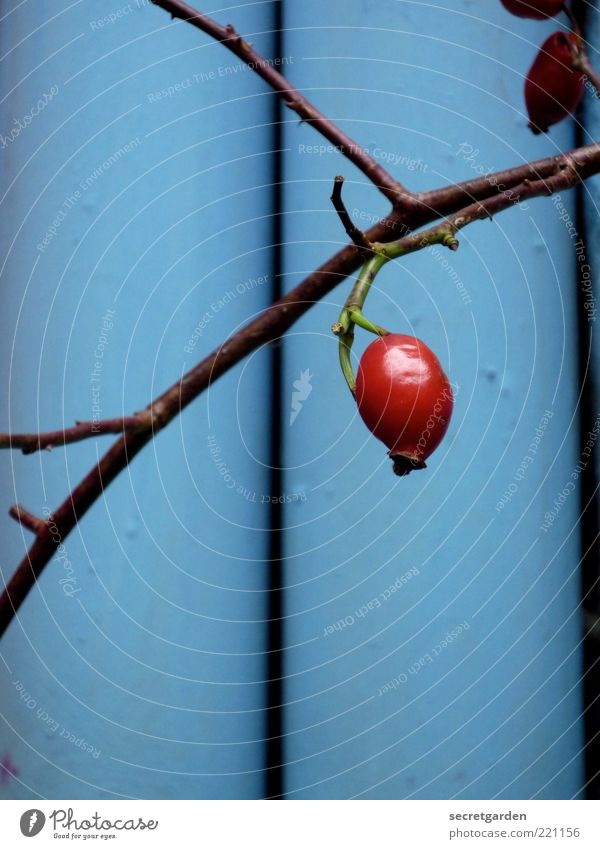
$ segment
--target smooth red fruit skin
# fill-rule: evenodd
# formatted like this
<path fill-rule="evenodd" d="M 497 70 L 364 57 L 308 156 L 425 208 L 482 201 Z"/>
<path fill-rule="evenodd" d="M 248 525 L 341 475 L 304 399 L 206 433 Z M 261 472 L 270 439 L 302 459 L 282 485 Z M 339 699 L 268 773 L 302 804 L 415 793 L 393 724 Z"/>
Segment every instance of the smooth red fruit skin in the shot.
<path fill-rule="evenodd" d="M 525 99 L 530 121 L 529 126 L 534 133 L 546 132 L 551 125 L 559 122 L 575 110 L 584 93 L 584 73 L 571 69 L 572 57 L 569 38 L 576 39 L 562 32 L 556 32 L 544 42 L 528 74 L 525 84 Z"/>
<path fill-rule="evenodd" d="M 436 356 L 427 345 L 415 337 L 401 334 L 390 334 L 376 340 L 367 347 L 360 361 L 356 384 L 356 399 L 360 415 L 370 431 L 388 447 L 390 457 L 395 460 L 394 471 L 400 475 L 407 474 L 413 469 L 425 467 L 425 459 L 437 448 L 447 431 L 453 408 L 453 396 L 451 386 Z"/>
<path fill-rule="evenodd" d="M 503 6 L 512 14 L 522 18 L 543 19 L 556 16 L 561 11 L 564 0 L 501 0 Z"/>

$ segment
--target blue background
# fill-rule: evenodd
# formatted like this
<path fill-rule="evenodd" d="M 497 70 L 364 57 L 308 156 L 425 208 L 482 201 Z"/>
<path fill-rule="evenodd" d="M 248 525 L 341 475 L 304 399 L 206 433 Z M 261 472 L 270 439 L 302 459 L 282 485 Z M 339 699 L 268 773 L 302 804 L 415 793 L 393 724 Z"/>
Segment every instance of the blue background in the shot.
<path fill-rule="evenodd" d="M 260 349 L 222 378 L 132 463 L 64 543 L 71 571 L 55 557 L 2 640 L 0 756 L 8 759 L 0 794 L 7 798 L 260 798 L 265 786 L 270 497 L 283 497 L 285 791 L 290 798 L 572 798 L 583 793 L 579 502 L 577 486 L 546 532 L 541 526 L 579 461 L 575 244 L 560 214 L 576 215 L 572 196 L 540 200 L 464 230 L 458 254 L 424 251 L 384 268 L 368 301 L 368 316 L 396 331 L 416 334 L 435 350 L 458 391 L 449 433 L 424 472 L 397 479 L 382 447 L 362 426 L 338 370 L 336 343 L 329 330 L 351 284 L 343 283 L 292 328 L 282 345 L 283 403 L 274 410 L 269 350 Z M 217 43 L 147 3 L 30 1 L 2 4 L 0 132 L 5 135 L 53 85 L 59 90 L 35 119 L 1 150 L 1 373 L 3 430 L 44 430 L 92 416 L 91 380 L 99 340 L 105 331 L 99 394 L 103 417 L 137 410 L 270 302 L 275 287 L 273 98 L 265 85 Z M 499 2 L 284 1 L 281 63 L 288 78 L 411 189 L 429 189 L 556 153 L 574 144 L 572 121 L 536 138 L 527 131 L 521 85 L 538 44 L 557 25 L 513 19 Z M 362 175 L 306 125 L 283 113 L 282 258 L 280 284 L 285 292 L 346 242 L 328 199 L 334 174 L 346 175 L 346 202 L 362 227 L 387 212 L 387 204 Z M 109 443 L 105 438 L 29 457 L 0 454 L 2 501 L 51 512 Z M 274 5 L 222 2 L 202 9 L 230 21 L 266 56 L 276 50 Z M 5 513 L 0 519 L 0 565 L 6 581 L 31 540 Z M 270 420 L 283 415 L 282 492 L 270 492 Z M 294 384 L 307 369 L 312 389 L 294 423 L 289 423 Z M 514 478 L 547 409 L 552 415 L 524 477 Z M 62 209 L 61 220 L 46 247 L 39 245 Z M 107 310 L 115 311 L 109 331 L 102 324 Z M 497 508 L 511 483 L 517 489 Z"/>

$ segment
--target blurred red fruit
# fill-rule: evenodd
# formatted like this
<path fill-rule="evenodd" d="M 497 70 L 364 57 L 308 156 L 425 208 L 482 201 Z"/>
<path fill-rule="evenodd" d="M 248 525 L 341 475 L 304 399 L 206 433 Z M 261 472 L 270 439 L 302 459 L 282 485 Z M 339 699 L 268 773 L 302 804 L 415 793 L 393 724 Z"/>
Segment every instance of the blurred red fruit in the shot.
<path fill-rule="evenodd" d="M 530 121 L 529 126 L 534 133 L 545 132 L 550 126 L 559 122 L 575 110 L 583 95 L 585 75 L 581 71 L 572 69 L 573 57 L 572 51 L 577 45 L 577 36 L 556 32 L 544 42 L 528 74 L 525 84 L 525 99 Z"/>

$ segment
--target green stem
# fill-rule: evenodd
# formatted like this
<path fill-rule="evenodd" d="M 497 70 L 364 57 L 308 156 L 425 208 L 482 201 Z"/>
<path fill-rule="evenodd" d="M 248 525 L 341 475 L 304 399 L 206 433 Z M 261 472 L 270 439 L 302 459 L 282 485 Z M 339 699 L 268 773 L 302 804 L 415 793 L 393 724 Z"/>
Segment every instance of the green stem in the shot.
<path fill-rule="evenodd" d="M 351 308 L 348 312 L 353 323 L 374 334 L 380 336 L 384 336 L 389 335 L 389 331 L 372 322 L 363 315 L 362 311 L 357 308 Z"/>
<path fill-rule="evenodd" d="M 391 259 L 381 252 L 377 252 L 365 262 L 345 304 L 343 312 L 347 311 L 350 313 L 356 309 L 361 312 L 372 284 L 376 276 L 383 266 Z"/>
<path fill-rule="evenodd" d="M 365 325 L 359 321 L 355 321 L 356 316 L 371 326 L 366 329 L 376 328 L 362 314 L 362 308 L 372 284 L 378 272 L 388 259 L 380 253 L 372 255 L 362 267 L 357 280 L 340 314 L 338 324 L 334 326 L 339 336 L 339 356 L 342 372 L 352 394 L 355 395 L 356 381 L 351 362 L 351 350 L 354 339 L 354 324 Z M 378 333 L 378 329 L 371 332 Z"/>
<path fill-rule="evenodd" d="M 339 316 L 338 322 L 332 326 L 333 331 L 339 338 L 339 358 L 343 374 L 352 394 L 355 395 L 356 381 L 351 362 L 351 350 L 354 339 L 354 326 L 357 325 L 379 336 L 388 335 L 388 331 L 372 322 L 363 315 L 362 309 L 376 276 L 384 265 L 391 260 L 435 244 L 442 244 L 455 251 L 459 245 L 454 234 L 456 229 L 448 222 L 438 229 L 422 235 L 414 234 L 409 240 L 405 238 L 389 243 L 379 243 L 372 245 L 373 254 L 364 264 Z"/>
<path fill-rule="evenodd" d="M 355 396 L 356 386 L 356 381 L 351 362 L 351 350 L 354 339 L 354 330 L 352 329 L 339 337 L 339 345 L 338 347 L 340 363 L 343 375 L 353 396 Z"/>

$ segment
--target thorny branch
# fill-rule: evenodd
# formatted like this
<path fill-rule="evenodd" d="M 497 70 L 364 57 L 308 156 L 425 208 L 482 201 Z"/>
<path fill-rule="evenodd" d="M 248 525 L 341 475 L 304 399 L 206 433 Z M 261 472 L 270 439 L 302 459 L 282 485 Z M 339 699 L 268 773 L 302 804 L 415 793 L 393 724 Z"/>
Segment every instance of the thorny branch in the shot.
<path fill-rule="evenodd" d="M 28 451 L 68 443 L 98 435 L 119 432 L 121 436 L 53 513 L 44 521 L 17 504 L 9 513 L 36 538 L 0 596 L 0 635 L 6 630 L 24 599 L 63 540 L 112 481 L 156 435 L 211 384 L 251 352 L 283 335 L 302 315 L 363 263 L 364 246 L 353 244 L 343 248 L 290 291 L 211 353 L 141 412 L 130 417 L 93 423 L 78 423 L 74 427 L 48 434 L 0 435 L 0 446 Z M 258 74 L 284 97 L 287 104 L 331 141 L 379 187 L 393 204 L 389 216 L 363 235 L 367 243 L 387 246 L 393 256 L 402 256 L 436 242 L 457 248 L 456 233 L 473 222 L 496 214 L 528 199 L 564 190 L 600 171 L 600 143 L 593 144 L 573 151 L 472 180 L 413 195 L 398 185 L 380 166 L 365 159 L 364 153 L 302 97 L 230 27 L 223 27 L 186 4 L 172 0 L 152 0 L 157 5 L 211 35 L 251 65 Z M 428 231 L 418 229 L 437 221 Z"/>

